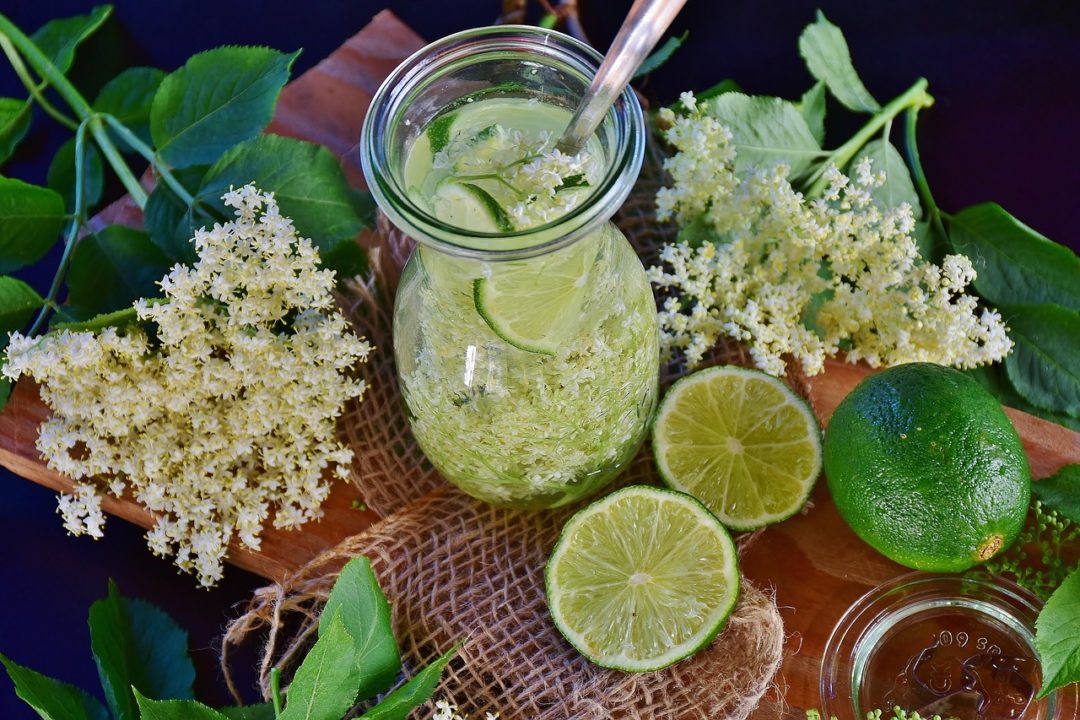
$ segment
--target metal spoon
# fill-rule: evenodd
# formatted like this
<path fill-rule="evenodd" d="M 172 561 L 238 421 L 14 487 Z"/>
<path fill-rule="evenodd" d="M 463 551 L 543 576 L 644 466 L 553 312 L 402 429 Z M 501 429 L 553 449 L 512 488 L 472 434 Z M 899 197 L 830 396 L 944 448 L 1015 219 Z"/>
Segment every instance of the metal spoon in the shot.
<path fill-rule="evenodd" d="M 596 130 L 610 107 L 624 90 L 634 73 L 653 48 L 687 0 L 636 0 L 609 49 L 602 63 L 556 147 L 563 153 L 576 154 Z"/>

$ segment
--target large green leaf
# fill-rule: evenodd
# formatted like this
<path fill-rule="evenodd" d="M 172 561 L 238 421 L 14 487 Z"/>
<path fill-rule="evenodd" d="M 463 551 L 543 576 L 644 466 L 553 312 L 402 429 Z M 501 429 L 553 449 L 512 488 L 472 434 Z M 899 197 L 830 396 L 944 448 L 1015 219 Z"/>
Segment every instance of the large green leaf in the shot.
<path fill-rule="evenodd" d="M 12 98 L 0 97 L 0 165 L 7 161 L 30 128 L 31 116 L 31 103 L 26 100 L 19 100 Z"/>
<path fill-rule="evenodd" d="M 76 174 L 76 147 L 75 139 L 71 138 L 63 144 L 54 156 L 48 169 L 47 178 L 48 186 L 63 196 L 67 208 L 73 211 L 75 204 Z M 83 191 L 84 209 L 93 207 L 100 201 L 104 186 L 104 174 L 101 156 L 96 147 L 91 142 L 86 142 L 83 147 L 84 159 L 84 186 Z"/>
<path fill-rule="evenodd" d="M 377 705 L 361 716 L 360 720 L 406 720 L 410 712 L 424 703 L 432 696 L 447 665 L 460 648 L 458 643 L 443 655 L 415 675 L 406 683 L 392 692 Z"/>
<path fill-rule="evenodd" d="M 161 295 L 157 282 L 168 272 L 171 265 L 169 258 L 153 243 L 145 232 L 120 225 L 110 225 L 100 232 L 83 238 L 74 252 L 67 278 L 68 292 L 67 301 L 76 317 L 84 318 L 121 309 L 131 305 L 137 299 Z"/>
<path fill-rule="evenodd" d="M 266 702 L 250 705 L 225 707 L 220 709 L 219 712 L 230 720 L 275 720 L 275 714 L 272 703 Z"/>
<path fill-rule="evenodd" d="M 1 654 L 0 660 L 14 684 L 16 695 L 36 711 L 39 716 L 45 720 L 110 720 L 106 710 L 98 700 L 79 688 L 48 677 L 15 663 Z"/>
<path fill-rule="evenodd" d="M 109 581 L 109 596 L 96 602 L 90 607 L 89 622 L 92 648 L 107 703 L 115 720 L 140 720 L 132 690 L 132 686 L 147 695 L 163 698 L 192 699 L 195 671 L 187 651 L 187 634 L 162 610 L 142 600 L 121 597 L 114 583 Z"/>
<path fill-rule="evenodd" d="M 876 174 L 883 171 L 887 179 L 882 186 L 873 188 L 870 192 L 876 204 L 883 209 L 895 208 L 905 202 L 911 205 L 914 217 L 918 220 L 922 215 L 921 204 L 906 164 L 900 152 L 888 141 L 880 139 L 867 143 L 852 160 L 849 169 L 849 175 L 853 172 L 853 168 L 864 158 L 869 157 L 872 161 L 872 171 Z"/>
<path fill-rule="evenodd" d="M 816 79 L 825 83 L 834 97 L 849 109 L 859 112 L 876 112 L 882 108 L 864 86 L 853 66 L 848 46 L 840 28 L 828 21 L 819 9 L 816 21 L 805 28 L 799 39 L 799 50 L 810 72 Z"/>
<path fill-rule="evenodd" d="M 111 80 L 102 88 L 93 104 L 96 111 L 112 115 L 148 145 L 152 144 L 150 129 L 150 112 L 154 96 L 166 74 L 158 69 L 147 67 L 133 67 L 122 72 Z M 115 138 L 120 148 L 126 151 L 131 149 L 121 139 Z"/>
<path fill-rule="evenodd" d="M 675 52 L 684 44 L 690 31 L 684 31 L 681 36 L 671 36 L 656 50 L 643 60 L 633 75 L 633 80 L 642 77 L 656 70 L 668 61 Z"/>
<path fill-rule="evenodd" d="M 708 100 L 705 110 L 731 131 L 736 151 L 736 169 L 741 170 L 753 167 L 765 167 L 784 162 L 790 167 L 792 177 L 797 177 L 824 155 L 805 119 L 795 104 L 775 97 L 751 96 L 736 92 L 727 92 Z"/>
<path fill-rule="evenodd" d="M 998 305 L 1053 303 L 1080 311 L 1080 258 L 1069 249 L 1045 237 L 1021 222 L 995 203 L 983 203 L 966 208 L 949 219 L 949 234 L 954 249 L 970 258 L 977 273 L 974 286 L 981 296 Z"/>
<path fill-rule="evenodd" d="M 144 209 L 144 225 L 154 243 L 173 261 L 191 265 L 197 259 L 193 239 L 195 230 L 201 227 L 213 225 L 215 221 L 223 221 L 225 217 L 220 201 L 216 200 L 212 206 L 207 206 L 198 201 L 191 207 L 178 197 L 166 183 L 160 182 L 151 193 Z M 175 178 L 191 195 L 195 195 L 208 167 L 199 165 L 174 171 Z"/>
<path fill-rule="evenodd" d="M 287 704 L 279 720 L 340 720 L 345 713 L 356 702 L 358 674 L 355 641 L 346 628 L 340 607 L 328 622 L 320 625 L 319 637 L 298 669 L 288 690 Z"/>
<path fill-rule="evenodd" d="M 198 202 L 224 210 L 219 198 L 232 188 L 254 182 L 262 191 L 273 192 L 283 215 L 291 217 L 300 236 L 310 238 L 324 255 L 341 243 L 354 239 L 363 226 L 352 192 L 346 181 L 337 158 L 323 146 L 277 135 L 263 135 L 228 150 L 207 172 L 195 198 Z"/>
<path fill-rule="evenodd" d="M 1051 596 L 1037 618 L 1036 627 L 1036 645 L 1042 666 L 1043 684 L 1037 696 L 1043 697 L 1056 689 L 1080 680 L 1080 568 L 1073 571 Z"/>
<path fill-rule="evenodd" d="M 1035 497 L 1048 507 L 1074 522 L 1080 524 L 1080 464 L 1070 464 L 1062 467 L 1053 475 L 1033 483 L 1032 487 Z"/>
<path fill-rule="evenodd" d="M 6 276 L 0 276 L 0 351 L 7 346 L 8 334 L 15 331 L 24 329 L 35 312 L 41 308 L 44 302 L 40 295 L 31 287 L 21 280 Z"/>
<path fill-rule="evenodd" d="M 52 20 L 44 25 L 31 35 L 31 38 L 43 53 L 50 58 L 60 71 L 66 73 L 73 63 L 76 47 L 99 28 L 112 12 L 112 5 L 101 5 L 94 8 L 87 14 Z"/>
<path fill-rule="evenodd" d="M 333 618 L 340 616 L 356 646 L 356 661 L 358 666 L 357 699 L 365 700 L 388 689 L 393 683 L 401 668 L 400 656 L 393 632 L 389 603 L 382 591 L 366 557 L 357 557 L 345 565 L 331 591 L 320 620 L 320 633 L 324 632 Z"/>
<path fill-rule="evenodd" d="M 0 273 L 6 273 L 35 262 L 45 255 L 58 238 L 65 221 L 64 199 L 51 189 L 29 184 L 16 179 L 0 177 Z"/>
<path fill-rule="evenodd" d="M 207 706 L 193 700 L 155 700 L 147 698 L 136 689 L 135 697 L 141 716 L 141 720 L 230 720 L 227 716 Z"/>
<path fill-rule="evenodd" d="M 1044 409 L 1080 417 L 1080 313 L 1057 305 L 1043 304 L 1003 308 L 1003 316 L 1007 323 L 1015 347 L 1005 360 L 1006 373 L 1013 386 L 1027 401 Z"/>
<path fill-rule="evenodd" d="M 154 96 L 150 114 L 150 130 L 158 153 L 170 166 L 183 167 L 214 162 L 226 149 L 258 135 L 270 121 L 279 94 L 288 79 L 290 68 L 298 53 L 285 54 L 269 48 L 229 46 L 200 53 L 191 57 L 183 67 L 165 77 Z"/>
<path fill-rule="evenodd" d="M 819 145 L 823 145 L 825 140 L 825 130 L 824 123 L 826 111 L 825 82 L 819 81 L 803 94 L 798 104 L 798 108 L 813 136 Z"/>

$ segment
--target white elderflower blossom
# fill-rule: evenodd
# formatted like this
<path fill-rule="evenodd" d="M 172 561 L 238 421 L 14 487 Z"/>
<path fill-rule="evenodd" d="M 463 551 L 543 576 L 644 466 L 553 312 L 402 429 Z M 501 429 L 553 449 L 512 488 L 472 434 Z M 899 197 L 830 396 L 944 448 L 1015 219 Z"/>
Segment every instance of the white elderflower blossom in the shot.
<path fill-rule="evenodd" d="M 440 699 L 435 702 L 435 712 L 431 715 L 431 720 L 469 720 L 468 716 L 460 713 L 458 707 L 454 704 L 444 699 Z M 499 713 L 485 712 L 485 720 L 499 720 Z"/>
<path fill-rule="evenodd" d="M 827 186 L 819 199 L 809 200 L 790 186 L 788 166 L 781 164 L 736 175 L 731 133 L 685 98 L 686 116 L 662 109 L 666 139 L 678 152 L 664 163 L 674 183 L 657 193 L 657 214 L 661 220 L 674 218 L 680 225 L 703 221 L 715 234 L 716 242 L 668 245 L 661 251 L 662 266 L 649 269 L 651 282 L 671 293 L 660 311 L 664 353 L 681 352 L 690 368 L 696 366 L 721 335 L 745 341 L 758 368 L 777 376 L 785 371 L 785 354 L 794 357 L 808 375 L 822 371 L 824 359 L 844 349 L 850 362 L 864 360 L 873 367 L 918 361 L 968 368 L 1002 359 L 1012 347 L 999 313 L 978 307 L 976 299 L 964 292 L 976 275 L 967 257 L 950 254 L 939 266 L 921 259 L 912 236 L 915 226 L 911 205 L 882 209 L 874 204 L 870 191 L 886 182 L 884 173 L 874 173 L 869 157 L 857 164 L 851 179 L 834 166 L 826 169 Z"/>
<path fill-rule="evenodd" d="M 157 522 L 146 538 L 155 555 L 174 555 L 176 564 L 208 587 L 220 579 L 227 546 L 232 538 L 257 551 L 261 529 L 272 514 L 274 527 L 291 528 L 319 517 L 331 475 L 345 479 L 353 453 L 336 439 L 335 424 L 347 400 L 363 396 L 365 382 L 349 377 L 349 369 L 371 351 L 368 343 L 351 332 L 345 319 L 333 306 L 334 273 L 319 268 L 319 253 L 309 240 L 297 237 L 291 219 L 281 216 L 274 198 L 248 185 L 223 196 L 237 219 L 195 233 L 199 259 L 192 268 L 177 264 L 160 282 L 165 300 L 134 303 L 138 319 L 156 324 L 154 335 L 137 326 L 93 332 L 62 331 L 33 339 L 13 333 L 3 374 L 13 381 L 26 374 L 37 382 L 53 416 L 41 425 L 37 446 L 49 467 L 74 479 L 76 492 L 59 498 L 59 510 L 68 532 L 100 537 L 104 518 L 100 508 L 102 494 L 120 495 L 127 491 L 153 514 Z"/>

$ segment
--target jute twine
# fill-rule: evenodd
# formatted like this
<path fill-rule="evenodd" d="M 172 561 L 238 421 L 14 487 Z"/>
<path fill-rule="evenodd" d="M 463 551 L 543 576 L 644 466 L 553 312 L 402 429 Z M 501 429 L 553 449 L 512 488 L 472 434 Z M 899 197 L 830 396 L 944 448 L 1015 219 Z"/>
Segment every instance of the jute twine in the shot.
<path fill-rule="evenodd" d="M 544 598 L 543 568 L 565 520 L 577 507 L 550 512 L 528 513 L 491 507 L 448 486 L 425 460 L 411 435 L 396 383 L 391 339 L 392 299 L 400 269 L 410 249 L 409 241 L 383 221 L 371 259 L 374 281 L 352 286 L 343 301 L 359 331 L 378 348 L 361 369 L 371 388 L 363 401 L 348 409 L 341 430 L 356 454 L 351 476 L 370 508 L 385 518 L 366 531 L 346 539 L 282 581 L 256 591 L 244 613 L 230 624 L 222 641 L 221 666 L 233 694 L 229 649 L 248 641 L 261 641 L 260 690 L 268 697 L 270 668 L 280 667 L 287 679 L 313 640 L 321 609 L 343 563 L 356 555 L 367 555 L 392 606 L 394 626 L 408 674 L 437 657 L 459 639 L 465 642 L 447 672 L 439 694 L 450 698 L 471 715 L 495 710 L 505 719 L 647 718 L 746 718 L 767 690 L 782 658 L 783 624 L 772 597 L 743 578 L 741 597 L 725 629 L 707 649 L 673 667 L 652 673 L 630 674 L 598 668 L 581 657 L 559 634 L 549 619 Z M 658 150 L 651 146 L 638 186 L 615 219 L 649 266 L 664 242 L 672 240 L 672 227 L 655 222 L 652 202 L 661 179 Z M 657 483 L 653 462 L 646 447 L 615 484 Z M 739 345 L 718 346 L 711 361 L 748 364 L 749 358 Z M 663 383 L 669 383 L 681 370 L 674 366 L 665 369 Z M 738 538 L 740 551 L 755 539 L 753 534 Z"/>

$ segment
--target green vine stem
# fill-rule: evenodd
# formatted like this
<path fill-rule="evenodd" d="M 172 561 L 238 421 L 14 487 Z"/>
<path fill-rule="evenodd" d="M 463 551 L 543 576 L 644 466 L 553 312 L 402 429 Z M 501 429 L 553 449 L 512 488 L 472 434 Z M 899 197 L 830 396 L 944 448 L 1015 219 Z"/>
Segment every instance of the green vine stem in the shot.
<path fill-rule="evenodd" d="M 282 715 L 282 705 L 280 689 L 280 671 L 277 667 L 273 667 L 270 672 L 270 678 L 273 707 L 276 719 Z"/>
<path fill-rule="evenodd" d="M 148 146 L 134 133 L 113 116 L 108 114 L 100 115 L 115 133 L 152 165 L 155 171 L 172 191 L 188 206 L 193 206 L 194 199 L 191 195 L 175 177 L 171 172 L 169 168 L 160 162 L 152 149 Z"/>
<path fill-rule="evenodd" d="M 95 113 L 88 118 L 91 132 L 100 149 L 134 201 L 140 209 L 144 209 L 148 198 L 147 194 L 109 137 L 102 122 L 102 116 Z"/>
<path fill-rule="evenodd" d="M 30 75 L 18 52 L 6 36 L 0 34 L 0 45 L 16 74 L 22 82 L 32 97 L 46 113 L 65 126 L 74 131 L 78 126 L 78 122 L 64 114 L 53 106 L 44 95 L 43 91 L 46 85 L 36 83 Z"/>
<path fill-rule="evenodd" d="M 906 113 L 905 136 L 905 148 L 915 187 L 925 208 L 928 217 L 932 225 L 942 239 L 947 237 L 942 219 L 942 213 L 935 201 L 930 190 L 921 161 L 916 138 L 917 116 L 921 106 L 915 106 L 909 107 Z"/>
<path fill-rule="evenodd" d="M 64 250 L 44 303 L 28 333 L 31 336 L 35 335 L 43 326 L 51 311 L 55 310 L 58 293 L 78 240 L 80 230 L 85 222 L 85 205 L 84 194 L 85 172 L 85 139 L 89 118 L 78 125 L 75 137 L 75 167 L 74 216 L 70 223 L 66 236 Z"/>
<path fill-rule="evenodd" d="M 918 107 L 928 107 L 933 104 L 933 98 L 926 90 L 929 82 L 924 78 L 919 78 L 909 89 L 891 101 L 872 117 L 870 121 L 845 143 L 830 153 L 823 164 L 809 178 L 809 188 L 805 194 L 809 197 L 816 197 L 824 191 L 827 181 L 824 176 L 826 169 L 831 165 L 841 168 L 845 167 L 864 145 L 899 114 L 909 108 Z"/>

